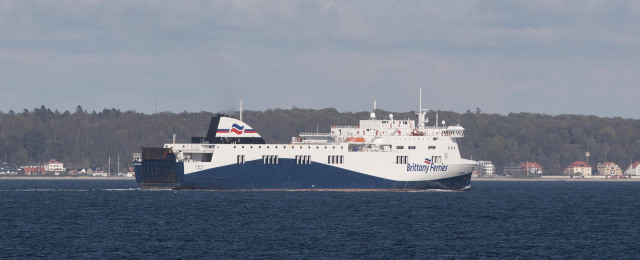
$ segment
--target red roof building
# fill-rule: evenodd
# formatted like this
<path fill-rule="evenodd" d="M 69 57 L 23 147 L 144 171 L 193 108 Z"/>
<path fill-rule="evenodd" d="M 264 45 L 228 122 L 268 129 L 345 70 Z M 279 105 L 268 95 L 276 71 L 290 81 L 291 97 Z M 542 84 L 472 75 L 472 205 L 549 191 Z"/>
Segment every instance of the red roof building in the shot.
<path fill-rule="evenodd" d="M 592 168 L 590 165 L 583 161 L 574 161 L 565 168 L 564 173 L 567 175 L 572 175 L 591 176 L 592 174 Z"/>
<path fill-rule="evenodd" d="M 43 174 L 45 173 L 45 169 L 44 166 L 30 165 L 26 166 L 22 166 L 20 167 L 22 171 L 25 175 L 34 175 Z"/>
<path fill-rule="evenodd" d="M 520 166 L 527 175 L 541 175 L 543 172 L 543 167 L 540 165 L 534 162 L 522 162 L 521 161 Z"/>

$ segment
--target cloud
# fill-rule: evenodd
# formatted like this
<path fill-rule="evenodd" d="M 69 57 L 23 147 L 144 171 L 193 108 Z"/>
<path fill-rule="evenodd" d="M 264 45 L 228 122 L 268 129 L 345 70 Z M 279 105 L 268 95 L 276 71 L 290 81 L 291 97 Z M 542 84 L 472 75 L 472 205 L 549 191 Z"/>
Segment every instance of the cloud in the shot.
<path fill-rule="evenodd" d="M 460 111 L 480 107 L 487 112 L 503 113 L 524 111 L 554 113 L 574 112 L 637 117 L 629 105 L 639 82 L 632 69 L 639 67 L 640 23 L 640 4 L 635 1 L 482 1 L 470 2 L 446 1 L 348 1 L 328 0 L 306 1 L 99 1 L 62 0 L 58 1 L 0 1 L 0 63 L 2 88 L 18 96 L 31 95 L 29 101 L 2 100 L 4 110 L 45 105 L 53 107 L 67 106 L 72 109 L 79 104 L 86 108 L 100 110 L 105 107 L 129 108 L 151 113 L 156 101 L 169 111 L 223 110 L 235 106 L 239 97 L 243 95 L 247 109 L 287 108 L 293 106 L 318 108 L 335 107 L 341 110 L 368 110 L 373 99 L 387 109 L 402 111 L 413 109 L 416 90 L 422 86 L 429 97 L 430 108 Z M 618 106 L 601 108 L 592 107 L 604 90 L 619 98 Z M 578 96 L 584 105 L 567 105 L 560 96 Z M 58 101 L 49 101 L 58 94 Z"/>

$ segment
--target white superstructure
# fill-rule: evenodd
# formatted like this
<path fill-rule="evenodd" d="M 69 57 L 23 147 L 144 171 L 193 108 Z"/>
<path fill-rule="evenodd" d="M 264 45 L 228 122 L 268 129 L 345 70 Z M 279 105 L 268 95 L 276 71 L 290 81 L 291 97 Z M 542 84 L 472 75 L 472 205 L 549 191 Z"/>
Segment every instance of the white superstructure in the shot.
<path fill-rule="evenodd" d="M 416 113 L 417 121 L 405 119 L 395 119 L 392 114 L 383 119 L 377 119 L 373 112 L 368 120 L 360 120 L 359 125 L 349 126 L 332 125 L 329 133 L 301 133 L 288 144 L 245 143 L 241 137 L 261 138 L 258 133 L 242 121 L 228 117 L 220 117 L 217 129 L 208 133 L 216 132 L 217 136 L 206 140 L 216 140 L 215 142 L 187 143 L 165 143 L 164 148 L 175 154 L 175 160 L 183 165 L 184 185 L 197 179 L 203 183 L 208 177 L 227 178 L 236 182 L 247 181 L 241 178 L 262 178 L 261 174 L 271 174 L 279 178 L 286 174 L 302 179 L 295 183 L 303 188 L 323 187 L 320 183 L 331 182 L 331 180 L 319 179 L 327 173 L 336 174 L 326 178 L 341 178 L 343 173 L 353 176 L 339 182 L 348 182 L 344 188 L 358 187 L 353 180 L 368 177 L 365 182 L 379 183 L 394 183 L 389 188 L 402 188 L 403 182 L 406 188 L 440 186 L 447 189 L 464 189 L 469 187 L 459 187 L 436 182 L 443 180 L 468 185 L 471 172 L 476 165 L 475 161 L 461 158 L 458 148 L 458 140 L 464 136 L 464 128 L 459 125 L 446 126 L 445 123 L 427 126 L 426 110 L 421 109 Z M 217 168 L 230 172 L 236 172 L 227 175 Z M 306 178 L 305 171 L 314 177 Z M 191 174 L 196 174 L 197 178 L 190 178 Z M 372 188 L 379 188 L 372 184 Z"/>

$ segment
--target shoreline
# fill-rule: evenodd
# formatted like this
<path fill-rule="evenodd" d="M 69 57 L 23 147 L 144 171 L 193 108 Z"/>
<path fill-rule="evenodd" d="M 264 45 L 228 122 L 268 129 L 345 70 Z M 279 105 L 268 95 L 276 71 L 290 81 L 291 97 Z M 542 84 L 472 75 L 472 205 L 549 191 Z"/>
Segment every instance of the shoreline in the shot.
<path fill-rule="evenodd" d="M 567 176 L 546 176 L 548 177 L 536 178 L 522 178 L 500 177 L 485 178 L 477 177 L 472 177 L 471 181 L 546 181 L 580 181 L 603 182 L 640 182 L 640 178 L 570 178 Z M 135 177 L 103 177 L 81 176 L 0 176 L 0 180 L 8 180 L 12 179 L 17 180 L 131 180 L 135 181 Z"/>
<path fill-rule="evenodd" d="M 570 178 L 567 176 L 550 176 L 546 178 L 512 178 L 506 177 L 484 178 L 472 177 L 471 181 L 565 181 L 598 182 L 640 182 L 640 178 Z"/>
<path fill-rule="evenodd" d="M 0 180 L 7 180 L 11 179 L 20 180 L 135 180 L 135 177 L 102 177 L 82 176 L 0 176 Z"/>

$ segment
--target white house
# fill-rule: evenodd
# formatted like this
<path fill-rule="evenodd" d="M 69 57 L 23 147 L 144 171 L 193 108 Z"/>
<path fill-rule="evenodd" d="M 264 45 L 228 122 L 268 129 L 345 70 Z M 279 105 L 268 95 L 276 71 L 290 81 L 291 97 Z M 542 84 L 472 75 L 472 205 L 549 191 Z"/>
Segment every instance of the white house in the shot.
<path fill-rule="evenodd" d="M 629 166 L 629 168 L 624 172 L 628 175 L 640 175 L 640 162 L 634 162 L 634 163 Z"/>
<path fill-rule="evenodd" d="M 44 165 L 45 172 L 53 172 L 58 173 L 65 172 L 66 170 L 63 163 L 59 161 L 53 159 L 49 161 Z"/>
<path fill-rule="evenodd" d="M 495 168 L 491 161 L 478 161 L 478 166 L 481 170 L 481 174 L 488 175 L 494 175 L 496 172 Z"/>

